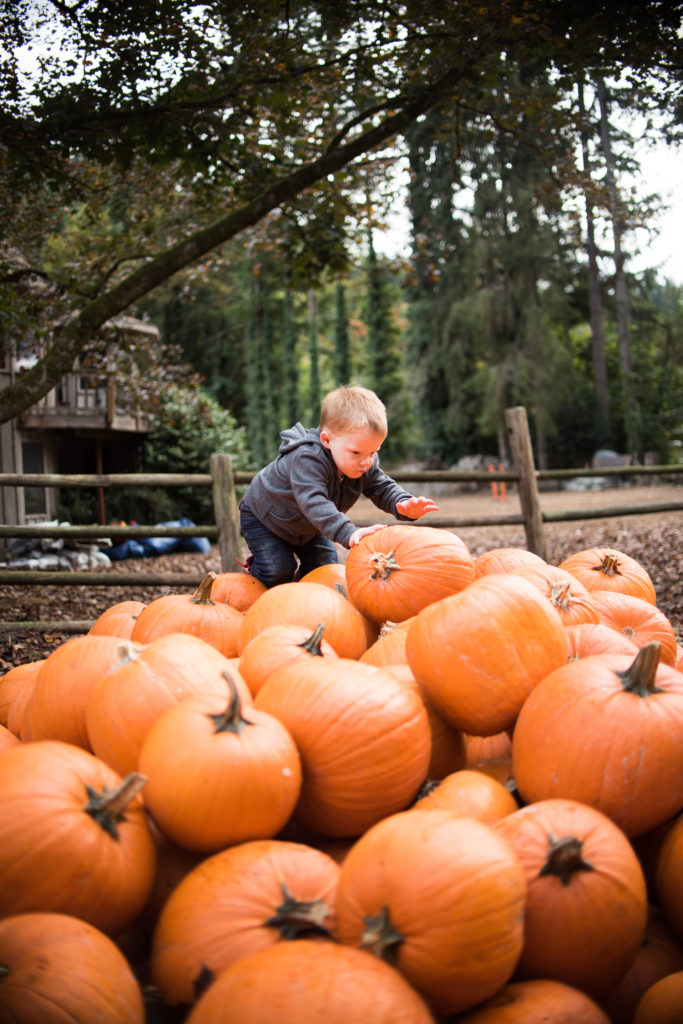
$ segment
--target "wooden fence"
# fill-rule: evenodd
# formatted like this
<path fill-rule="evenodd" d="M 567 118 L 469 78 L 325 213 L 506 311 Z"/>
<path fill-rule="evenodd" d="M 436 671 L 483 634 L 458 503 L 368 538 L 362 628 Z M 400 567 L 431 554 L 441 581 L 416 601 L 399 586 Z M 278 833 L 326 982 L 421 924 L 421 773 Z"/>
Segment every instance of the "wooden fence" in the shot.
<path fill-rule="evenodd" d="M 216 523 L 189 527 L 73 525 L 0 525 L 0 538 L 103 539 L 122 539 L 152 537 L 204 537 L 218 543 L 222 571 L 234 571 L 241 551 L 236 489 L 252 480 L 253 473 L 234 471 L 230 455 L 218 453 L 211 456 L 209 474 L 114 474 L 110 475 L 0 474 L 0 486 L 100 488 L 119 487 L 211 487 Z M 589 509 L 542 512 L 538 482 L 583 477 L 669 476 L 683 473 L 683 465 L 627 466 L 540 471 L 535 469 L 525 407 L 506 409 L 506 424 L 514 471 L 409 471 L 392 473 L 395 480 L 404 483 L 472 483 L 476 484 L 511 483 L 517 484 L 521 514 L 429 519 L 429 525 L 450 529 L 466 527 L 497 527 L 503 525 L 524 525 L 527 549 L 546 558 L 543 523 L 596 518 L 607 518 L 627 514 L 646 514 L 683 509 L 683 501 L 644 505 L 596 507 Z M 186 587 L 200 583 L 201 575 L 141 572 L 53 571 L 0 569 L 0 584 L 23 585 L 153 586 Z M 18 627 L 68 630 L 84 623 L 0 622 L 0 635 Z M 357 518 L 356 525 L 370 525 Z"/>

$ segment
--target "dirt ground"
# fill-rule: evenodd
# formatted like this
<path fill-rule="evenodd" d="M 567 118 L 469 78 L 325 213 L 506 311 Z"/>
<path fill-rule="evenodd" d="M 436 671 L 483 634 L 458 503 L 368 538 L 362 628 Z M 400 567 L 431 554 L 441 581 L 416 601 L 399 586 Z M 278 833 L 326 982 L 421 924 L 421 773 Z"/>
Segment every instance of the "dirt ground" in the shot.
<path fill-rule="evenodd" d="M 630 511 L 606 517 L 543 523 L 547 560 L 554 565 L 572 553 L 592 546 L 609 546 L 633 556 L 645 566 L 655 585 L 658 607 L 670 618 L 679 642 L 683 644 L 683 508 L 647 513 L 631 511 L 668 503 L 683 505 L 683 485 L 619 487 L 587 492 L 559 490 L 541 492 L 540 500 L 543 513 L 577 513 L 626 507 Z M 0 585 L 0 673 L 13 665 L 44 656 L 68 636 L 57 626 L 48 631 L 29 630 L 10 624 L 29 621 L 93 621 L 102 610 L 119 601 L 133 599 L 148 602 L 170 590 L 169 586 L 63 586 L 39 585 Z M 497 524 L 496 519 L 522 514 L 517 492 L 508 486 L 505 500 L 492 497 L 490 485 L 473 492 L 449 485 L 449 494 L 432 485 L 431 492 L 440 509 L 422 523 L 451 529 L 465 542 L 474 557 L 491 548 L 510 546 L 527 547 L 523 524 Z M 108 574 L 167 573 L 188 575 L 188 586 L 174 586 L 175 591 L 192 592 L 195 580 L 207 571 L 222 572 L 217 545 L 207 554 L 176 554 L 111 563 Z M 362 500 L 353 509 L 353 519 L 359 523 L 396 521 L 379 513 L 371 503 Z M 487 525 L 468 526 L 461 523 L 472 518 L 483 519 Z M 338 548 L 343 561 L 345 550 Z"/>

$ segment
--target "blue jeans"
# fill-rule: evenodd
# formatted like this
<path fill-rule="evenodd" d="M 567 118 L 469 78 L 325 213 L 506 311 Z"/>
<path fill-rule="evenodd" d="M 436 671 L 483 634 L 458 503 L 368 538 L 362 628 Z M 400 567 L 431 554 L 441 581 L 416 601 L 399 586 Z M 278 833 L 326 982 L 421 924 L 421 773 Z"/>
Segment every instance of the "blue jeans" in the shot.
<path fill-rule="evenodd" d="M 319 566 L 338 562 L 338 556 L 334 543 L 321 534 L 317 534 L 302 545 L 295 545 L 276 536 L 261 523 L 251 511 L 240 507 L 240 528 L 249 548 L 252 558 L 249 568 L 250 573 L 268 588 L 298 579 Z"/>

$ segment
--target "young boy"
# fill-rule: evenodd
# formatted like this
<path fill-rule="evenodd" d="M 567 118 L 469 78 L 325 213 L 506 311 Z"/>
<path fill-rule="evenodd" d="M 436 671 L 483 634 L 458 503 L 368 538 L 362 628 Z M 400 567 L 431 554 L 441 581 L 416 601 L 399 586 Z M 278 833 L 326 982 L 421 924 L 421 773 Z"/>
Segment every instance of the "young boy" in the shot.
<path fill-rule="evenodd" d="M 388 431 L 385 406 L 373 391 L 360 387 L 344 386 L 331 391 L 323 400 L 320 427 L 308 430 L 299 423 L 283 432 L 278 457 L 254 476 L 240 505 L 241 531 L 251 552 L 248 571 L 268 587 L 300 578 L 318 566 L 339 561 L 335 543 L 351 548 L 365 536 L 384 527 L 382 523 L 358 529 L 345 514 L 363 494 L 379 508 L 403 520 L 414 520 L 439 507 L 429 498 L 412 496 L 379 468 L 378 453 Z"/>

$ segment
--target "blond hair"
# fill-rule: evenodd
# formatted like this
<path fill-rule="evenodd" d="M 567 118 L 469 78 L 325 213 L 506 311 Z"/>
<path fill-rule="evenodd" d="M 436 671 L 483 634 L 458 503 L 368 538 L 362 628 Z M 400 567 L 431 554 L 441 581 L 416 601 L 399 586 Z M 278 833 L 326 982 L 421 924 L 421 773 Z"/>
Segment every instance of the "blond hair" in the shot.
<path fill-rule="evenodd" d="M 340 386 L 327 394 L 322 403 L 320 429 L 341 432 L 345 431 L 366 430 L 379 435 L 386 436 L 388 429 L 386 409 L 383 403 L 373 391 L 359 386 Z"/>

